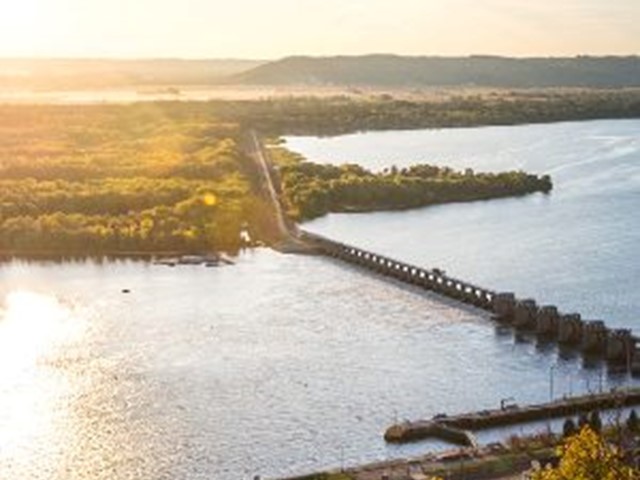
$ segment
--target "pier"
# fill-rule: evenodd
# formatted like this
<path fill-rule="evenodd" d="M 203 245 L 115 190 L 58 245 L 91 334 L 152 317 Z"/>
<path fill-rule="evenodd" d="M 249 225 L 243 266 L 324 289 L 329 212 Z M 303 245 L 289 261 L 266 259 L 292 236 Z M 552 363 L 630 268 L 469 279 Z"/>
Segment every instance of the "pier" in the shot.
<path fill-rule="evenodd" d="M 437 438 L 464 445 L 467 438 L 472 438 L 471 432 L 481 430 L 536 421 L 558 418 L 600 410 L 607 410 L 640 405 L 640 389 L 634 389 L 614 390 L 608 393 L 594 394 L 559 400 L 548 403 L 521 407 L 515 406 L 509 406 L 504 408 L 463 414 L 449 417 L 445 415 L 439 415 L 429 420 L 421 420 L 393 425 L 387 429 L 384 436 L 385 440 L 392 443 L 404 443 L 429 438 Z"/>

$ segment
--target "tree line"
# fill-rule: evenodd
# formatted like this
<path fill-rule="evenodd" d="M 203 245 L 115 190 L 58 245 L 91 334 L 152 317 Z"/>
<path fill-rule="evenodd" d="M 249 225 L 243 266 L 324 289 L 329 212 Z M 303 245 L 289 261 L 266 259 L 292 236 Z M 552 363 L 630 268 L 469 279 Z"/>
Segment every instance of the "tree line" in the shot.
<path fill-rule="evenodd" d="M 307 220 L 333 212 L 390 210 L 415 208 L 444 203 L 480 200 L 529 194 L 536 192 L 548 193 L 553 188 L 550 176 L 540 176 L 518 171 L 494 173 L 477 173 L 470 169 L 460 172 L 447 167 L 423 164 L 400 169 L 392 167 L 376 173 L 354 164 L 334 165 L 319 164 L 306 161 L 282 148 L 272 149 L 272 154 L 279 166 L 278 170 L 281 180 L 282 194 L 290 216 L 299 220 Z"/>
<path fill-rule="evenodd" d="M 505 125 L 616 118 L 640 118 L 640 89 L 505 90 L 487 91 L 448 91 L 435 95 L 417 93 L 414 98 L 406 93 L 371 95 L 346 95 L 329 98 L 286 98 L 239 102 L 211 102 L 210 107 L 221 115 L 265 133 L 276 135 L 334 135 L 369 130 L 392 130 L 428 128 L 467 127 L 485 125 Z"/>

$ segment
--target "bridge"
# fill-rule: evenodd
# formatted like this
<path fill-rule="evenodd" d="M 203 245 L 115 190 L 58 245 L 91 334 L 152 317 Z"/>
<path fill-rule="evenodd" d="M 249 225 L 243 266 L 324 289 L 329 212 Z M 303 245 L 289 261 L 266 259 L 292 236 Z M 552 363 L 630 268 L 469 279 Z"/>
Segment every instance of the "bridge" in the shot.
<path fill-rule="evenodd" d="M 640 352 L 637 348 L 638 340 L 629 329 L 610 329 L 602 320 L 583 320 L 579 313 L 561 313 L 555 305 L 540 305 L 533 299 L 520 299 L 510 292 L 499 292 L 447 275 L 439 268 L 423 268 L 303 230 L 289 220 L 284 214 L 277 191 L 273 168 L 270 164 L 269 157 L 255 132 L 250 132 L 250 155 L 254 158 L 267 186 L 267 191 L 277 216 L 277 228 L 280 232 L 280 241 L 274 244 L 275 248 L 288 253 L 314 253 L 324 255 L 383 276 L 426 290 L 491 313 L 493 319 L 501 324 L 510 326 L 517 330 L 535 333 L 540 338 L 579 350 L 586 355 L 604 358 L 611 364 L 621 366 L 635 373 L 640 373 Z"/>
<path fill-rule="evenodd" d="M 298 238 L 314 247 L 317 252 L 369 270 L 375 273 L 393 278 L 402 282 L 418 286 L 464 303 L 470 304 L 488 311 L 492 311 L 495 292 L 468 282 L 448 276 L 442 271 L 436 268 L 432 269 L 425 269 L 356 247 L 335 241 L 320 235 L 310 233 L 302 230 L 298 230 Z"/>
<path fill-rule="evenodd" d="M 578 349 L 586 355 L 605 358 L 608 362 L 626 367 L 628 370 L 640 373 L 640 352 L 637 352 L 637 339 L 629 329 L 609 329 L 603 321 L 582 319 L 579 313 L 562 314 L 555 305 L 539 306 L 534 299 L 518 299 L 513 293 L 499 292 L 447 275 L 438 268 L 429 269 L 420 267 L 296 228 L 295 236 L 300 240 L 311 246 L 315 252 L 392 279 L 435 293 L 464 304 L 473 306 L 491 313 L 494 320 L 504 325 L 509 325 L 516 330 L 532 332 L 541 338 Z"/>

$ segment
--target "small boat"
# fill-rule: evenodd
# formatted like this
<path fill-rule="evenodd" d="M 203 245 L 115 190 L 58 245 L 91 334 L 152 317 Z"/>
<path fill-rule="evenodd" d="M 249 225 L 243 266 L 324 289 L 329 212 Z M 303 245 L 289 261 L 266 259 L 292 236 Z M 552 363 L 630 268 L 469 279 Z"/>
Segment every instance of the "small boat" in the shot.
<path fill-rule="evenodd" d="M 156 265 L 162 265 L 171 267 L 175 267 L 178 261 L 175 259 L 169 258 L 165 258 L 167 259 L 159 259 L 154 261 L 155 266 Z"/>
<path fill-rule="evenodd" d="M 205 263 L 206 259 L 204 257 L 196 255 L 184 255 L 179 258 L 178 263 L 182 265 L 200 265 L 204 263 Z"/>

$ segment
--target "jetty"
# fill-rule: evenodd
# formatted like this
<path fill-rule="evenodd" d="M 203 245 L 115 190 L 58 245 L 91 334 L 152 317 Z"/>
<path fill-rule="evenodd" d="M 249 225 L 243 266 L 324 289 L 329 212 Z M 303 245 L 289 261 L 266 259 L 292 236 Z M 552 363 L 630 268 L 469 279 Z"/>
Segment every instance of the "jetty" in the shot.
<path fill-rule="evenodd" d="M 409 421 L 393 425 L 386 430 L 384 437 L 387 442 L 394 443 L 405 443 L 430 438 L 437 438 L 454 443 L 473 446 L 470 439 L 475 431 L 568 416 L 602 410 L 609 410 L 640 405 L 640 388 L 630 388 L 626 389 L 616 389 L 606 393 L 592 394 L 557 400 L 547 403 L 520 407 L 516 405 L 505 406 L 499 409 L 488 410 L 452 416 L 438 415 L 428 420 Z"/>

